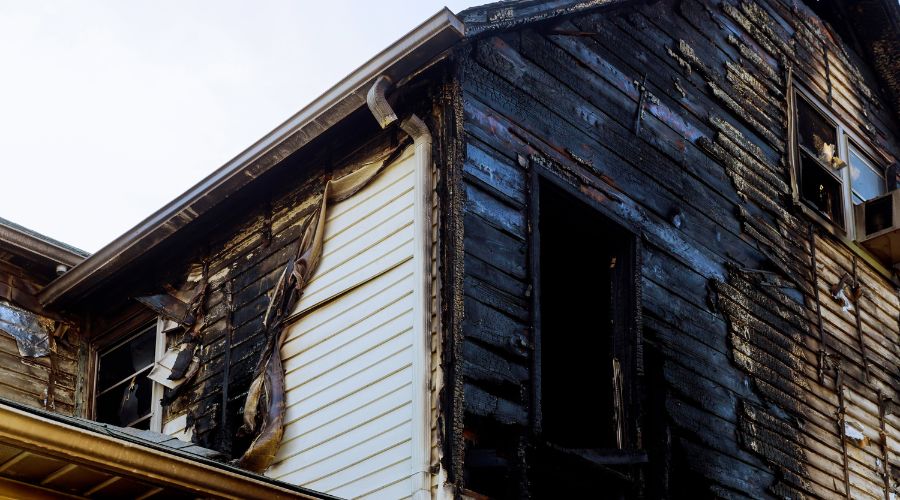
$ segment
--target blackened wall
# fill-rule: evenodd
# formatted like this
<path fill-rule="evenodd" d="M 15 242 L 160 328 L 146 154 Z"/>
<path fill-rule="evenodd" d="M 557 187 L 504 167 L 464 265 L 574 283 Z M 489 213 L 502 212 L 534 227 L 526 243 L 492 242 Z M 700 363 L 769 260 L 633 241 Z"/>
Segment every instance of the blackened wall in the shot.
<path fill-rule="evenodd" d="M 669 0 L 649 3 L 637 2 L 479 37 L 465 48 L 459 62 L 466 153 L 463 168 L 464 271 L 461 289 L 464 304 L 455 401 L 464 408 L 463 431 L 454 437 L 465 474 L 457 479 L 477 493 L 513 497 L 530 494 L 529 458 L 542 438 L 532 431 L 533 396 L 531 276 L 529 258 L 529 176 L 537 168 L 565 182 L 641 235 L 644 355 L 642 436 L 651 461 L 635 474 L 636 490 L 650 496 L 793 497 L 884 497 L 894 486 L 887 477 L 896 461 L 898 420 L 879 411 L 883 397 L 894 397 L 898 386 L 898 303 L 895 286 L 792 203 L 787 101 L 792 81 L 810 91 L 861 136 L 890 157 L 897 155 L 895 122 L 863 64 L 805 4 L 783 0 Z M 830 287 L 855 268 L 866 294 L 859 302 L 860 328 L 855 327 L 855 309 L 844 311 L 830 296 Z M 861 428 L 867 439 L 852 442 L 844 431 L 848 420 Z"/>

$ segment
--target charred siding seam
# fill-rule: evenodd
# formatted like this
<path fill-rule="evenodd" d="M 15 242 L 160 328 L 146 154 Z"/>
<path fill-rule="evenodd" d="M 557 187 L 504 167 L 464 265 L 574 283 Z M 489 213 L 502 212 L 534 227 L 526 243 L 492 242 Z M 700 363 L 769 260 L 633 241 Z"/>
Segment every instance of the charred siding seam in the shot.
<path fill-rule="evenodd" d="M 840 363 L 836 364 L 835 388 L 838 399 L 838 411 L 836 425 L 840 440 L 842 455 L 843 476 L 844 486 L 844 492 L 847 498 L 850 498 L 850 474 L 847 441 L 845 433 L 846 421 L 846 412 L 844 390 L 843 370 Z"/>
<path fill-rule="evenodd" d="M 828 353 L 826 348 L 827 344 L 823 322 L 819 289 L 818 284 L 818 274 L 817 267 L 815 233 L 813 223 L 809 223 L 809 229 L 808 238 L 810 249 L 810 262 L 813 281 L 814 298 L 816 310 L 817 326 L 820 344 L 817 357 L 818 367 L 817 366 L 819 383 L 825 385 L 825 377 L 826 365 Z"/>
<path fill-rule="evenodd" d="M 853 307 L 855 320 L 856 334 L 858 343 L 862 358 L 863 366 L 866 378 L 866 382 L 871 382 L 871 376 L 868 358 L 866 354 L 866 348 L 863 336 L 861 321 L 861 312 L 860 312 L 863 294 L 860 294 L 857 299 Z M 859 278 L 857 270 L 858 260 L 855 254 L 852 259 L 852 275 L 853 282 L 852 287 L 856 288 L 860 287 Z"/>
<path fill-rule="evenodd" d="M 464 436 L 464 390 L 462 360 L 464 310 L 464 241 L 465 237 L 463 220 L 466 202 L 466 195 L 462 180 L 466 151 L 462 92 L 459 79 L 442 87 L 441 100 L 445 112 L 441 127 L 442 143 L 447 148 L 444 157 L 444 172 L 442 176 L 442 192 L 438 198 L 441 203 L 441 210 L 444 214 L 441 240 L 445 242 L 441 259 L 445 264 L 441 279 L 445 288 L 442 302 L 442 323 L 446 329 L 442 338 L 444 357 L 442 364 L 445 376 L 442 406 L 446 409 L 444 423 L 444 458 L 449 482 L 459 490 L 463 486 Z M 453 56 L 454 66 L 464 55 L 458 51 Z"/>

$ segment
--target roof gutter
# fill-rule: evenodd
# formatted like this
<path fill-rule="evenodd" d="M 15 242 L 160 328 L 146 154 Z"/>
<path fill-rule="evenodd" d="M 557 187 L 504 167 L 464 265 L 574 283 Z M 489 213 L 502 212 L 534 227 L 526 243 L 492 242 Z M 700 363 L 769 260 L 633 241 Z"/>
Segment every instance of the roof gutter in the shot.
<path fill-rule="evenodd" d="M 173 234 L 277 164 L 362 106 L 366 106 L 366 94 L 377 78 L 384 75 L 397 82 L 415 72 L 464 37 L 464 26 L 449 9 L 444 8 L 359 68 L 274 130 L 174 200 L 44 288 L 37 298 L 45 306 L 84 294 L 103 280 L 120 270 L 129 262 L 143 255 Z"/>
<path fill-rule="evenodd" d="M 45 454 L 87 466 L 159 484 L 191 490 L 205 496 L 220 498 L 263 498 L 270 499 L 323 498 L 280 485 L 266 478 L 260 478 L 204 463 L 196 459 L 190 459 L 91 431 L 38 415 L 0 403 L 0 442 L 19 448 L 41 454 Z"/>
<path fill-rule="evenodd" d="M 74 266 L 85 260 L 85 256 L 74 252 L 47 239 L 43 239 L 21 230 L 14 224 L 8 224 L 0 219 L 0 241 L 28 254 L 54 263 Z"/>

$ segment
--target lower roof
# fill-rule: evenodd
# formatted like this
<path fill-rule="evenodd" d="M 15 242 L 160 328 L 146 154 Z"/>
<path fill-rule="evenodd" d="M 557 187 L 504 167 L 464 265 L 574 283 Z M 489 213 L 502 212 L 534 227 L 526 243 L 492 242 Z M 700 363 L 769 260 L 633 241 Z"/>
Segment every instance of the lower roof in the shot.
<path fill-rule="evenodd" d="M 160 434 L 116 427 L 47 412 L 0 400 L 0 498 L 210 498 L 321 499 L 334 497 L 284 483 L 213 460 L 221 457 L 218 453 Z"/>

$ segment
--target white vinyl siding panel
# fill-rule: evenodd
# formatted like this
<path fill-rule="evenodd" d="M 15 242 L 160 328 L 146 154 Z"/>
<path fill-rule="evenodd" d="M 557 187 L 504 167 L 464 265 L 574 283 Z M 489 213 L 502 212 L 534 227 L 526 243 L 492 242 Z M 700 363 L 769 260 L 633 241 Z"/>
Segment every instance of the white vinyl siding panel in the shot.
<path fill-rule="evenodd" d="M 414 158 L 408 153 L 352 198 L 328 208 L 322 262 L 294 311 L 301 316 L 290 326 L 282 351 L 286 380 L 286 423 L 284 436 L 274 464 L 267 472 L 270 477 L 342 497 L 400 498 L 410 496 L 412 467 L 413 342 L 415 269 L 413 259 L 416 236 L 413 231 L 415 193 Z"/>
<path fill-rule="evenodd" d="M 190 442 L 192 437 L 193 432 L 193 428 L 187 428 L 187 414 L 183 414 L 170 420 L 162 426 L 162 433 L 174 437 L 183 441 Z"/>

